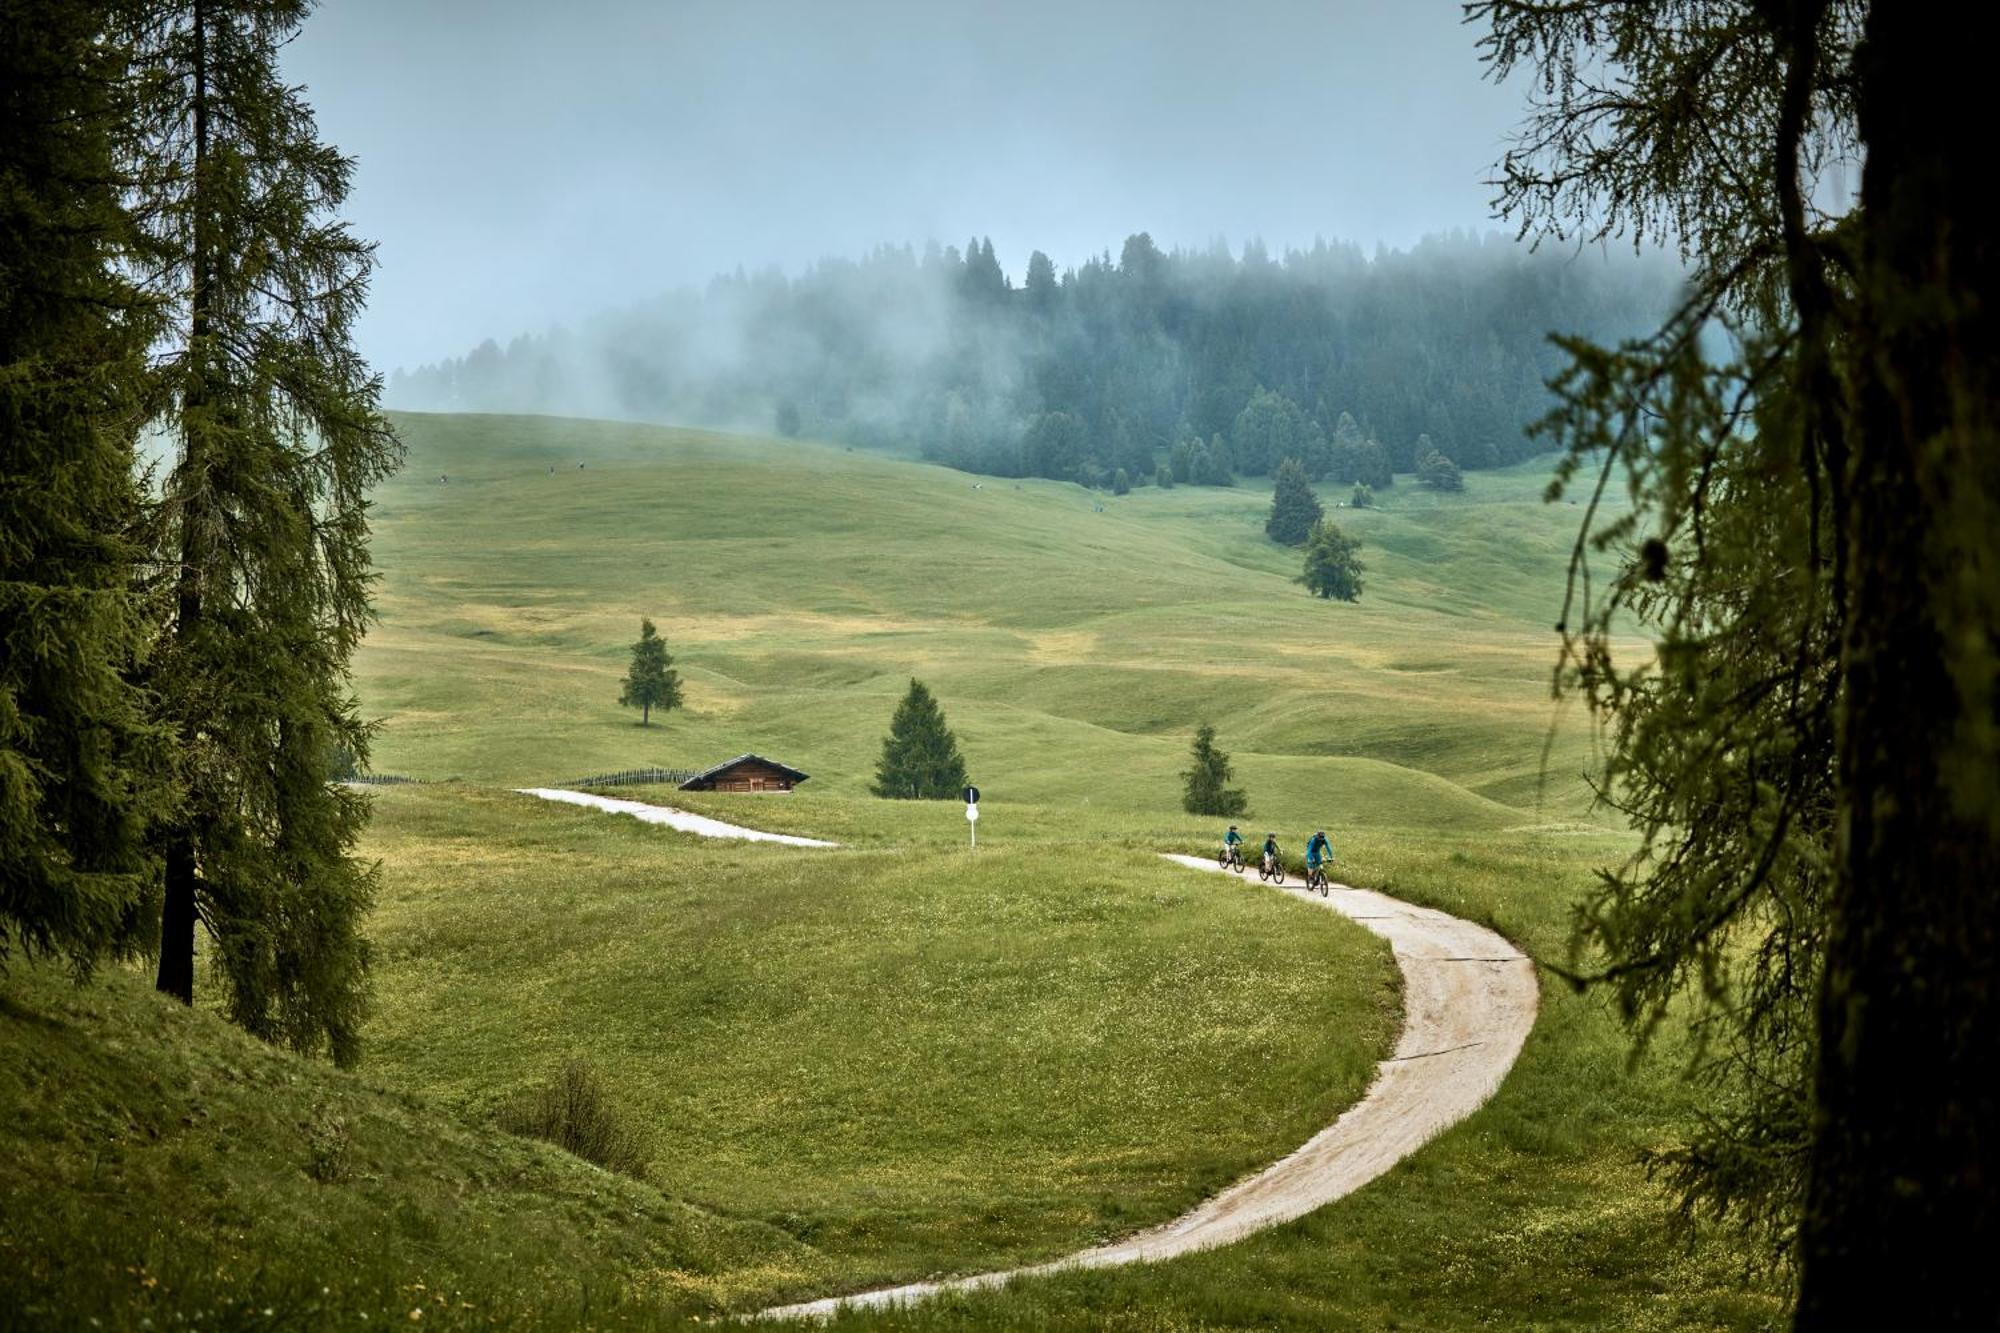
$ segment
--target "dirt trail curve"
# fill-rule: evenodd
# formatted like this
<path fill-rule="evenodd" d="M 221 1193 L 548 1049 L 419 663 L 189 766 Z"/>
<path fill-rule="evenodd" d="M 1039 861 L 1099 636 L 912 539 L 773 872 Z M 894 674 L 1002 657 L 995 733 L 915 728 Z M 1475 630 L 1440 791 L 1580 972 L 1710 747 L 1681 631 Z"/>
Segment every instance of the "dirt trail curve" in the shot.
<path fill-rule="evenodd" d="M 757 1316 L 766 1319 L 828 1318 L 838 1310 L 915 1303 L 937 1294 L 997 1287 L 1017 1277 L 1159 1260 L 1218 1246 L 1301 1216 L 1364 1186 L 1482 1104 L 1498 1089 L 1534 1024 L 1539 993 L 1533 964 L 1503 937 L 1483 926 L 1373 892 L 1338 887 L 1325 898 L 1294 888 L 1293 896 L 1343 913 L 1389 941 L 1404 978 L 1405 1027 L 1393 1055 L 1382 1061 L 1367 1094 L 1333 1123 L 1285 1158 L 1222 1191 L 1176 1220 L 1117 1242 L 1038 1265 L 969 1277 L 887 1288 L 770 1309 Z M 1169 856 L 1189 868 L 1221 873 L 1212 859 Z"/>
<path fill-rule="evenodd" d="M 835 848 L 838 843 L 792 835 L 780 834 L 747 828 L 672 808 L 566 789 L 550 788 L 526 788 L 517 792 L 547 800 L 584 806 L 608 812 L 626 814 L 648 823 L 660 824 L 705 837 L 767 842 L 814 848 Z"/>

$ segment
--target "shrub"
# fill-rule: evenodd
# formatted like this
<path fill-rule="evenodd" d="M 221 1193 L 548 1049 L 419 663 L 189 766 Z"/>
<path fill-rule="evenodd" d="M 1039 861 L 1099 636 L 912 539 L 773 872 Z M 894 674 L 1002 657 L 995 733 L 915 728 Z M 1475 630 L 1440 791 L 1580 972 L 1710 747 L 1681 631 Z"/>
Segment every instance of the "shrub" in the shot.
<path fill-rule="evenodd" d="M 501 1115 L 502 1128 L 519 1135 L 542 1139 L 598 1166 L 636 1178 L 644 1178 L 647 1151 L 643 1136 L 632 1127 L 611 1099 L 595 1069 L 584 1059 L 570 1059 L 548 1085 L 524 1096 Z"/>

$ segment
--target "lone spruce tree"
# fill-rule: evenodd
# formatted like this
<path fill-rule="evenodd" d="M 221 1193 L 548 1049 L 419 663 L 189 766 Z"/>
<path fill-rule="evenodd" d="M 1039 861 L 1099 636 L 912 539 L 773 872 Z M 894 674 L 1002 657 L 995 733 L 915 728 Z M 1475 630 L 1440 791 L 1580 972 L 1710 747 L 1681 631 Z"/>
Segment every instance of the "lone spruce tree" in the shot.
<path fill-rule="evenodd" d="M 0 699 L 0 966 L 12 951 L 61 957 L 80 975 L 101 958 L 130 953 L 152 937 L 140 905 L 150 875 L 144 824 L 164 749 L 130 680 L 147 635 L 134 582 L 139 554 L 130 537 L 139 511 L 133 464 L 146 350 L 159 325 L 149 302 L 103 256 L 129 252 L 136 233 L 118 193 L 114 154 L 126 116 L 123 51 L 102 39 L 114 6 L 78 0 L 0 0 L 0 292 Z"/>
<path fill-rule="evenodd" d="M 279 55 L 310 8 L 299 0 L 168 0 L 148 6 L 132 31 L 139 92 L 133 162 L 159 296 L 174 320 L 156 349 L 158 428 L 176 447 L 158 502 L 155 555 L 168 603 L 150 683 L 177 734 L 184 802 L 161 832 L 165 868 L 158 988 L 191 1003 L 197 919 L 213 934 L 230 1017 L 256 1035 L 348 1064 L 357 1058 L 368 952 L 359 927 L 373 894 L 374 870 L 352 854 L 368 810 L 361 794 L 325 781 L 326 755 L 341 746 L 365 764 L 370 729 L 358 719 L 347 672 L 369 615 L 368 491 L 397 466 L 401 449 L 379 407 L 380 382 L 350 345 L 373 265 L 373 250 L 334 218 L 349 189 L 352 162 L 318 140 L 311 110 L 279 74 Z"/>
<path fill-rule="evenodd" d="M 1184 809 L 1191 814 L 1227 817 L 1241 815 L 1247 807 L 1247 798 L 1242 790 L 1227 787 L 1233 773 L 1230 757 L 1215 746 L 1215 727 L 1204 723 L 1196 732 L 1191 751 L 1191 767 L 1184 771 Z"/>
<path fill-rule="evenodd" d="M 955 739 L 933 694 L 920 682 L 914 679 L 893 717 L 889 735 L 885 738 L 873 791 L 878 796 L 899 799 L 951 799 L 967 784 L 966 766 Z"/>
<path fill-rule="evenodd" d="M 632 645 L 630 664 L 619 701 L 622 707 L 642 707 L 642 726 L 649 725 L 651 710 L 656 707 L 665 712 L 681 704 L 681 689 L 678 674 L 671 667 L 672 660 L 651 619 L 642 619 L 641 638 Z"/>
<path fill-rule="evenodd" d="M 1312 488 L 1304 467 L 1297 459 L 1287 458 L 1279 465 L 1276 473 L 1272 509 L 1266 525 L 1267 536 L 1283 545 L 1298 546 L 1306 541 L 1314 526 L 1323 516 L 1324 510 Z"/>

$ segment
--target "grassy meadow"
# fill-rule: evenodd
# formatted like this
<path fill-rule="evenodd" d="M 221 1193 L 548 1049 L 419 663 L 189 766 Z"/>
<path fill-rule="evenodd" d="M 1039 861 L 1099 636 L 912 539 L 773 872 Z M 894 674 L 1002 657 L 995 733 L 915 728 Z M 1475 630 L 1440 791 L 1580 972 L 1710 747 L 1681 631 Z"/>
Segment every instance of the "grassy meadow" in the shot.
<path fill-rule="evenodd" d="M 1438 496 L 1405 482 L 1382 496 L 1380 509 L 1336 514 L 1366 542 L 1367 590 L 1358 606 L 1315 601 L 1294 584 L 1298 554 L 1263 537 L 1266 487 L 1143 489 L 1115 498 L 1048 481 L 1005 481 L 833 447 L 622 424 L 525 418 L 403 416 L 410 463 L 380 494 L 375 520 L 381 618 L 358 663 L 365 710 L 386 720 L 374 766 L 419 777 L 527 786 L 646 764 L 690 768 L 753 749 L 811 772 L 810 792 L 864 796 L 890 711 L 913 674 L 939 694 L 988 800 L 1175 811 L 1187 737 L 1201 720 L 1215 721 L 1253 797 L 1252 816 L 1302 836 L 1313 822 L 1488 829 L 1577 814 L 1588 733 L 1577 721 L 1557 730 L 1550 784 L 1543 781 L 1553 623 L 1575 512 L 1542 504 L 1545 467 L 1471 475 L 1464 495 Z M 613 704 L 641 615 L 659 624 L 687 684 L 688 707 L 647 730 Z"/>
<path fill-rule="evenodd" d="M 1400 1021 L 1393 963 L 1362 928 L 1248 883 L 1169 867 L 1155 852 L 1212 850 L 1222 825 L 1180 813 L 1178 776 L 1194 726 L 1213 721 L 1251 799 L 1246 834 L 1275 830 L 1295 857 L 1313 827 L 1332 834 L 1337 876 L 1491 924 L 1542 957 L 1566 955 L 1569 906 L 1627 841 L 1587 811 L 1588 726 L 1550 704 L 1553 631 L 1578 510 L 1542 503 L 1546 465 L 1467 475 L 1464 494 L 1432 495 L 1403 480 L 1368 511 L 1329 510 L 1367 544 L 1360 604 L 1316 602 L 1292 581 L 1298 555 L 1263 538 L 1268 487 L 1144 489 L 1116 498 L 1054 483 L 1005 481 L 821 445 L 597 421 L 403 415 L 410 460 L 374 512 L 381 620 L 356 664 L 363 713 L 383 721 L 373 766 L 425 784 L 379 790 L 364 851 L 382 866 L 365 1067 L 350 1076 L 257 1047 L 204 1012 L 172 1013 L 122 971 L 83 991 L 32 968 L 0 979 L 0 1095 L 51 1108 L 21 1121 L 30 1151 L 5 1166 L 0 1300 L 33 1298 L 32 1323 L 64 1324 L 61 1310 L 248 1324 L 265 1292 L 307 1327 L 380 1319 L 422 1283 L 425 1319 L 472 1326 L 671 1326 L 805 1296 L 1048 1257 L 1162 1220 L 1301 1141 L 1359 1095 Z M 1750 1328 L 1776 1326 L 1782 1300 L 1724 1237 L 1680 1238 L 1643 1161 L 1694 1114 L 1677 1032 L 1641 1062 L 1601 1001 L 1547 983 L 1538 1028 L 1493 1102 L 1375 1184 L 1307 1218 L 1213 1253 L 1133 1270 L 1064 1276 L 849 1323 L 932 1328 Z M 639 765 L 700 766 L 755 750 L 813 775 L 790 797 L 618 793 L 844 844 L 831 852 L 707 841 L 511 791 Z M 937 693 L 985 796 L 975 856 L 957 803 L 878 802 L 866 793 L 888 717 L 913 674 Z M 570 1059 L 588 1060 L 644 1149 L 644 1180 L 616 1176 L 497 1129 L 507 1108 Z M 641 615 L 660 625 L 686 684 L 688 705 L 644 728 L 615 699 Z M 333 1121 L 354 1141 L 346 1169 L 317 1168 Z M 10 1204 L 41 1192 L 72 1201 L 29 1219 Z M 144 1035 L 163 1025 L 199 1049 L 183 1058 Z M 88 1121 L 95 1086 L 119 1108 Z"/>
<path fill-rule="evenodd" d="M 1360 1095 L 1401 1023 L 1398 987 L 1386 947 L 1356 924 L 1246 884 L 1167 866 L 1152 855 L 1087 857 L 1059 844 L 951 852 L 861 849 L 824 852 L 698 839 L 618 817 L 498 791 L 403 788 L 380 797 L 373 847 L 390 869 L 376 919 L 379 1013 L 371 1031 L 369 1071 L 480 1121 L 578 1054 L 596 1065 L 650 1145 L 646 1175 L 705 1208 L 770 1223 L 806 1241 L 852 1285 L 1052 1256 L 1172 1216 L 1307 1137 Z M 823 1284 L 818 1267 L 769 1278 Z"/>

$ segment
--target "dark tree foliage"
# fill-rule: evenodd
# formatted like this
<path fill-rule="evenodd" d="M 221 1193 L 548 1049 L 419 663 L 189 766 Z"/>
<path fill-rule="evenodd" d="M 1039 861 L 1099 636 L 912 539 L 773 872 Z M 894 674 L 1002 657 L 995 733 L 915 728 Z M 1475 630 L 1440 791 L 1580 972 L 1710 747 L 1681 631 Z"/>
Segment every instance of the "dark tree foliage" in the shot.
<path fill-rule="evenodd" d="M 1232 451 L 1237 469 L 1249 475 L 1266 475 L 1288 459 L 1300 461 L 1314 479 L 1324 475 L 1328 462 L 1328 447 L 1322 431 L 1294 402 L 1280 394 L 1259 389 L 1235 419 L 1231 433 Z"/>
<path fill-rule="evenodd" d="M 1364 432 L 1349 413 L 1342 411 L 1332 426 L 1325 476 L 1337 482 L 1357 482 L 1386 487 L 1394 483 L 1388 450 L 1377 440 Z M 1411 456 L 1420 460 L 1429 449 L 1428 437 L 1420 434 Z"/>
<path fill-rule="evenodd" d="M 547 411 L 728 424 L 760 419 L 822 438 L 908 450 L 972 471 L 1108 483 L 1121 466 L 1133 478 L 1154 473 L 1160 454 L 1182 440 L 1210 441 L 1208 478 L 1267 475 L 1284 457 L 1298 457 L 1313 478 L 1387 486 L 1392 470 L 1411 471 L 1419 433 L 1465 468 L 1517 461 L 1530 448 L 1520 428 L 1547 409 L 1545 381 L 1563 365 L 1550 330 L 1610 340 L 1640 332 L 1668 309 L 1677 275 L 1664 261 L 1534 254 L 1504 238 L 1443 237 L 1367 260 L 1356 246 L 1320 244 L 1272 258 L 1259 247 L 1164 252 L 1143 234 L 1060 275 L 1045 254 L 1031 255 L 1022 288 L 1009 288 L 989 241 L 939 250 L 882 249 L 858 262 L 825 261 L 793 279 L 771 272 L 736 276 L 596 318 L 578 329 L 496 343 L 392 379 L 390 397 L 397 406 L 434 410 Z M 756 355 L 717 358 L 717 346 L 741 344 Z M 1212 440 L 1226 437 L 1234 458 L 1219 463 Z M 1178 482 L 1203 480 L 1176 466 Z M 1336 439 L 1344 416 L 1352 438 Z"/>
<path fill-rule="evenodd" d="M 2000 1045 L 1992 966 L 2000 925 L 2000 529 L 2000 264 L 1977 169 L 1989 151 L 1981 44 L 1956 12 L 1863 3 L 1661 3 L 1480 3 L 1495 70 L 1535 69 L 1543 93 L 1504 168 L 1506 201 L 1528 229 L 1593 238 L 1620 231 L 1679 242 L 1695 270 L 1683 305 L 1651 336 L 1608 350 L 1576 340 L 1546 430 L 1571 449 L 1557 487 L 1588 475 L 1591 510 L 1576 548 L 1560 684 L 1584 693 L 1614 732 L 1602 790 L 1644 836 L 1632 862 L 1608 872 L 1579 917 L 1580 941 L 1599 951 L 1580 979 L 1608 985 L 1642 1033 L 1691 997 L 1710 1114 L 1703 1131 L 1664 1158 L 1689 1213 L 1737 1218 L 1800 1274 L 1799 1328 L 1972 1326 L 2000 1304 L 2000 1272 L 1962 1257 L 2000 1247 L 1992 1054 Z M 1615 650 L 1634 619 L 1653 632 L 1655 652 L 1627 662 Z M 1597 503 L 1617 478 L 1636 505 L 1601 515 Z M 1860 199 L 1846 196 L 1845 174 L 1865 155 Z M 1614 574 L 1592 579 L 1591 557 L 1609 554 Z"/>
<path fill-rule="evenodd" d="M 1314 595 L 1322 598 L 1351 602 L 1358 601 L 1362 588 L 1361 577 L 1366 567 L 1359 557 L 1361 541 L 1344 533 L 1331 520 L 1315 522 L 1307 539 L 1302 573 L 1299 579 Z"/>
<path fill-rule="evenodd" d="M 1184 787 L 1183 806 L 1188 813 L 1207 816 L 1231 817 L 1243 814 L 1247 807 L 1247 798 L 1242 790 L 1228 787 L 1234 773 L 1229 756 L 1215 745 L 1215 727 L 1204 723 L 1197 731 L 1191 746 L 1190 767 L 1183 771 Z"/>
<path fill-rule="evenodd" d="M 132 283 L 106 263 L 106 255 L 130 252 L 137 235 L 120 196 L 115 156 L 127 116 L 124 52 L 105 38 L 115 7 L 76 0 L 0 0 L 0 839 L 0 966 L 12 950 L 63 957 L 81 976 L 103 957 L 127 955 L 153 937 L 146 909 L 152 866 L 143 835 L 165 757 L 161 738 L 145 717 L 145 698 L 128 682 L 146 646 L 144 611 L 136 592 L 138 492 L 134 479 L 134 442 L 141 419 L 146 350 L 159 325 L 154 310 Z"/>
<path fill-rule="evenodd" d="M 642 636 L 632 645 L 630 665 L 622 686 L 619 704 L 625 707 L 637 706 L 642 709 L 642 726 L 650 724 L 650 712 L 656 707 L 664 712 L 681 705 L 681 683 L 677 672 L 672 669 L 672 658 L 650 619 L 642 618 Z"/>
<path fill-rule="evenodd" d="M 1417 479 L 1421 485 L 1437 491 L 1463 491 L 1464 485 L 1461 469 L 1449 458 L 1435 450 L 1431 450 L 1419 456 L 1417 463 Z"/>
<path fill-rule="evenodd" d="M 1374 493 L 1368 484 L 1359 482 L 1354 486 L 1349 502 L 1351 507 L 1357 509 L 1366 509 L 1374 506 Z"/>
<path fill-rule="evenodd" d="M 1288 457 L 1278 468 L 1275 477 L 1272 509 L 1266 525 L 1267 536 L 1280 544 L 1296 546 L 1304 543 L 1325 513 L 1301 462 Z"/>
<path fill-rule="evenodd" d="M 893 715 L 889 736 L 885 737 L 873 790 L 878 797 L 941 800 L 956 798 L 967 783 L 966 765 L 937 700 L 923 684 L 915 679 Z"/>
<path fill-rule="evenodd" d="M 368 734 L 348 689 L 348 664 L 368 619 L 367 492 L 395 466 L 400 450 L 377 405 L 380 385 L 350 344 L 373 264 L 372 249 L 334 219 L 348 192 L 352 163 L 317 140 L 310 108 L 279 76 L 279 52 L 309 11 L 303 0 L 183 0 L 146 6 L 132 29 L 140 94 L 135 168 L 149 243 L 160 256 L 150 278 L 172 321 L 155 355 L 160 427 L 177 449 L 159 500 L 155 555 L 170 608 L 149 678 L 178 737 L 185 801 L 163 832 L 166 883 L 158 985 L 186 1001 L 193 993 L 196 918 L 213 935 L 230 1017 L 258 1035 L 347 1063 L 357 1058 L 368 952 L 360 931 L 375 873 L 352 853 L 368 811 L 362 794 L 325 782 L 325 756 L 338 745 L 366 764 Z"/>

